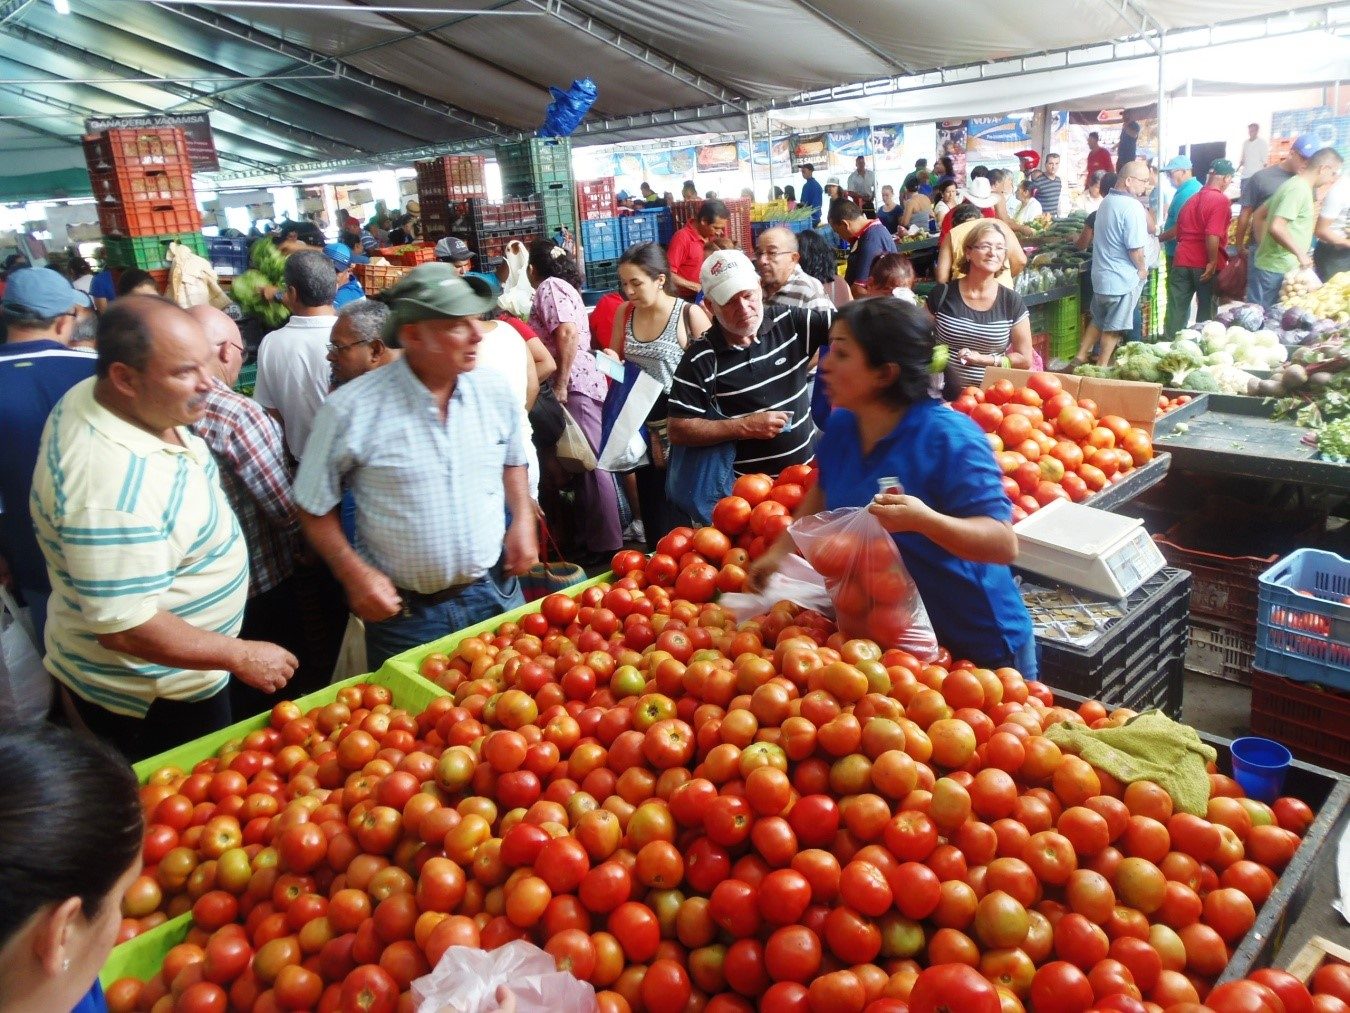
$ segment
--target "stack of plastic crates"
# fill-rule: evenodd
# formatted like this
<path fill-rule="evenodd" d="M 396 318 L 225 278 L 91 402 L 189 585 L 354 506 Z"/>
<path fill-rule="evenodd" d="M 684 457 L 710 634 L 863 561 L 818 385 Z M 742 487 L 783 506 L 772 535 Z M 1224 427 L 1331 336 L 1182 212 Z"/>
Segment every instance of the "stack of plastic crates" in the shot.
<path fill-rule="evenodd" d="M 463 234 L 466 242 L 478 255 L 478 266 L 480 270 L 494 265 L 504 254 L 511 240 L 519 240 L 527 245 L 545 233 L 543 202 L 540 198 L 523 199 L 507 198 L 500 203 L 472 200 L 468 202 L 467 232 Z"/>
<path fill-rule="evenodd" d="M 571 144 L 568 138 L 536 138 L 497 145 L 495 150 L 504 193 L 511 196 L 527 196 L 542 193 L 549 184 L 560 183 L 566 185 L 569 203 L 572 198 L 573 177 L 571 163 Z"/>
<path fill-rule="evenodd" d="M 621 250 L 625 250 L 636 244 L 646 242 L 662 242 L 659 229 L 660 220 L 657 214 L 635 214 L 617 218 Z M 665 241 L 670 242 L 668 237 Z"/>
<path fill-rule="evenodd" d="M 1080 328 L 1080 297 L 1076 292 L 1063 298 L 1031 307 L 1029 311 L 1033 335 L 1043 334 L 1049 353 L 1046 363 L 1053 359 L 1070 359 L 1076 354 L 1081 337 Z"/>
<path fill-rule="evenodd" d="M 100 225 L 104 235 L 116 237 L 181 234 L 200 231 L 201 222 L 192 185 L 191 167 L 182 130 L 177 128 L 131 128 L 110 130 L 84 139 L 84 150 L 92 188 L 98 203 Z"/>
<path fill-rule="evenodd" d="M 468 200 L 484 200 L 488 197 L 485 181 L 485 156 L 457 155 L 424 160 L 416 163 L 418 194 L 424 233 L 430 239 L 437 240 L 453 232 L 455 225 L 465 217 Z"/>
<path fill-rule="evenodd" d="M 592 180 L 578 180 L 575 185 L 578 211 L 581 222 L 615 217 L 616 208 L 615 197 L 615 179 L 611 176 Z"/>
<path fill-rule="evenodd" d="M 651 235 L 650 241 L 654 241 L 664 246 L 669 244 L 673 238 L 676 228 L 673 214 L 670 209 L 663 206 L 640 209 L 631 217 L 636 221 L 627 227 L 631 230 L 640 230 L 642 235 Z M 629 241 L 628 245 L 641 240 L 634 238 Z M 652 236 L 650 230 L 655 230 Z M 629 234 L 636 235 L 636 231 Z"/>
<path fill-rule="evenodd" d="M 1332 552 L 1300 548 L 1266 571 L 1259 579 L 1259 604 L 1256 664 L 1258 671 L 1253 687 L 1251 722 L 1253 732 L 1281 741 L 1298 755 L 1345 770 L 1350 770 L 1350 606 L 1350 561 Z"/>
<path fill-rule="evenodd" d="M 138 268 L 150 272 L 162 289 L 167 282 L 163 247 L 170 241 L 180 241 L 205 257 L 207 251 L 201 232 L 201 219 L 192 184 L 192 170 L 182 129 L 177 128 L 145 127 L 108 130 L 82 139 L 109 266 L 115 269 Z"/>

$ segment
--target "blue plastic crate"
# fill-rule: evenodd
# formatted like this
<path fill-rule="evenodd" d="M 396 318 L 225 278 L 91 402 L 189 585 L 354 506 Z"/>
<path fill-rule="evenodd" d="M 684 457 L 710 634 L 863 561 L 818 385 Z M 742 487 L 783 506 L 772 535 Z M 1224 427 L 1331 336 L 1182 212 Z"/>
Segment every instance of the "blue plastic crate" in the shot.
<path fill-rule="evenodd" d="M 1297 681 L 1315 682 L 1334 689 L 1350 690 L 1350 602 L 1350 562 L 1334 553 L 1313 549 L 1300 549 L 1290 554 L 1259 577 L 1256 669 Z"/>
<path fill-rule="evenodd" d="M 647 242 L 660 242 L 658 215 L 632 214 L 618 218 L 622 249 L 626 250 L 636 244 Z"/>
<path fill-rule="evenodd" d="M 207 258 L 220 275 L 240 275 L 249 269 L 249 254 L 252 241 L 246 237 L 206 237 Z"/>
<path fill-rule="evenodd" d="M 606 218 L 583 221 L 580 226 L 581 230 L 582 245 L 588 261 L 601 261 L 616 260 L 621 254 L 624 248 L 620 238 L 619 218 Z"/>
<path fill-rule="evenodd" d="M 674 216 L 668 208 L 660 207 L 652 209 L 644 209 L 637 212 L 634 217 L 654 218 L 656 224 L 657 232 L 656 241 L 666 246 L 673 238 L 675 231 Z"/>

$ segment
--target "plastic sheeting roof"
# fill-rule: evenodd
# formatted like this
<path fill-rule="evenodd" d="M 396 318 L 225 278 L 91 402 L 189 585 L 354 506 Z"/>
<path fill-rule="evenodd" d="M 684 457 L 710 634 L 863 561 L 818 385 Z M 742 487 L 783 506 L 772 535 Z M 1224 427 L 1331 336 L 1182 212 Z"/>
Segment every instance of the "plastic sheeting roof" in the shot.
<path fill-rule="evenodd" d="M 72 13 L 59 15 L 48 0 L 0 0 L 0 177 L 81 165 L 79 142 L 84 116 L 209 111 L 224 171 L 272 168 L 319 160 L 366 159 L 427 145 L 494 139 L 537 128 L 549 101 L 548 87 L 589 75 L 600 90 L 586 133 L 590 140 L 669 135 L 709 129 L 693 123 L 744 122 L 745 112 L 788 104 L 806 92 L 993 60 L 1064 50 L 1134 36 L 1142 29 L 1172 31 L 1326 6 L 1287 0 L 989 0 L 964 10 L 920 0 L 693 0 L 639 4 L 624 0 L 496 0 L 319 0 L 70 0 Z"/>

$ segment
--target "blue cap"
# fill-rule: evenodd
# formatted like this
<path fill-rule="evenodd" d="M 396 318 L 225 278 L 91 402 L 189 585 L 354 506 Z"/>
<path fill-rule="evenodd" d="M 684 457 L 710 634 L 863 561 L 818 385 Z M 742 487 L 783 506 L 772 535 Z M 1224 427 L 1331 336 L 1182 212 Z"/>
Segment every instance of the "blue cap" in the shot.
<path fill-rule="evenodd" d="M 1306 159 L 1311 157 L 1314 153 L 1327 145 L 1322 144 L 1316 135 L 1311 133 L 1305 133 L 1296 138 L 1292 146 L 1293 151 Z"/>
<path fill-rule="evenodd" d="M 616 196 L 616 201 L 625 201 L 631 199 L 629 195 L 626 190 L 621 190 Z"/>
<path fill-rule="evenodd" d="M 89 296 L 75 289 L 67 278 L 50 268 L 25 268 L 9 273 L 3 297 L 3 307 L 12 314 L 47 320 L 71 312 L 74 306 L 92 306 Z"/>
<path fill-rule="evenodd" d="M 1185 170 L 1189 171 L 1193 169 L 1193 165 L 1191 159 L 1187 156 L 1183 155 L 1179 155 L 1174 157 L 1163 167 L 1163 171 Z"/>
<path fill-rule="evenodd" d="M 339 242 L 333 242 L 324 246 L 323 251 L 324 255 L 337 266 L 339 270 L 344 270 L 349 267 L 352 261 L 351 250 L 346 244 Z"/>

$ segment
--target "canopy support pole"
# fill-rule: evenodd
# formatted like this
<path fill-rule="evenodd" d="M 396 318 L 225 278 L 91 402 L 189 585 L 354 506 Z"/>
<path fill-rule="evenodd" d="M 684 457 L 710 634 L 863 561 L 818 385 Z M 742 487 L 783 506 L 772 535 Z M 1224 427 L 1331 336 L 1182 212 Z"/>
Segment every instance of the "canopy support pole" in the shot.
<path fill-rule="evenodd" d="M 752 115 L 747 112 L 746 117 L 746 122 L 749 152 L 750 186 L 753 194 L 755 187 L 755 167 L 756 163 L 755 154 L 755 136 Z"/>

